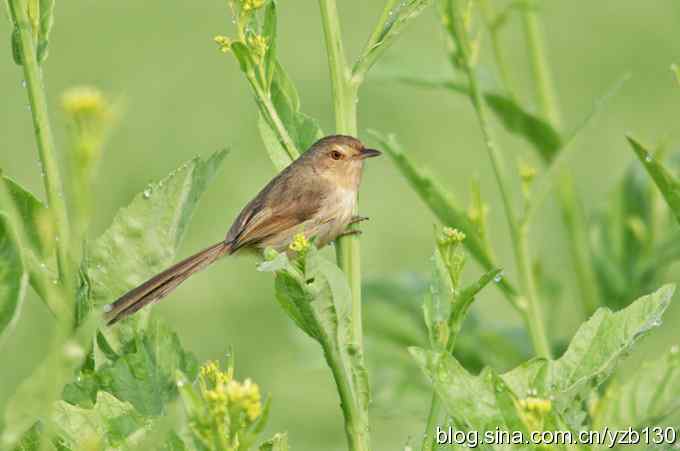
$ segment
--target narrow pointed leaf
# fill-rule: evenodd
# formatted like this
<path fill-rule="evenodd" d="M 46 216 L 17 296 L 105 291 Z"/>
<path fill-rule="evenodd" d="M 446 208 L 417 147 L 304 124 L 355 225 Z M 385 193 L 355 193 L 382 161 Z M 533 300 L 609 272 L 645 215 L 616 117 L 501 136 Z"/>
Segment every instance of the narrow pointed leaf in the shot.
<path fill-rule="evenodd" d="M 671 173 L 663 164 L 656 160 L 646 148 L 633 137 L 629 136 L 627 138 L 637 156 L 642 164 L 661 192 L 677 220 L 680 224 L 680 180 Z"/>

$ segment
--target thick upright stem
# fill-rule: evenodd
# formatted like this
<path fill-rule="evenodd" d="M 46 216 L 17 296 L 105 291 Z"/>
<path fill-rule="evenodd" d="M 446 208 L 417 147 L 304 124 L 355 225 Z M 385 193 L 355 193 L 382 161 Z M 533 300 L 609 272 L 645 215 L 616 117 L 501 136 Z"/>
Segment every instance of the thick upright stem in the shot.
<path fill-rule="evenodd" d="M 575 271 L 583 309 L 586 315 L 593 314 L 599 303 L 599 293 L 591 258 L 586 227 L 586 222 L 582 206 L 575 189 L 572 175 L 564 169 L 559 176 L 559 185 L 558 194 L 562 211 L 563 220 L 569 237 L 570 244 L 569 248 L 573 267 Z M 541 30 L 540 17 L 535 9 L 528 5 L 524 8 L 523 19 L 530 64 L 536 89 L 536 96 L 542 113 L 558 129 L 561 124 L 561 115 L 552 79 L 550 67 Z"/>
<path fill-rule="evenodd" d="M 350 69 L 347 64 L 343 48 L 340 32 L 340 27 L 335 0 L 319 0 L 327 50 L 336 124 L 336 132 L 356 136 L 357 132 L 356 102 L 357 98 L 357 87 L 352 81 Z M 347 274 L 352 294 L 352 312 L 353 338 L 358 346 L 362 346 L 363 338 L 362 321 L 360 254 L 359 242 L 355 235 L 345 235 L 337 240 L 336 244 L 338 265 Z"/>
<path fill-rule="evenodd" d="M 351 70 L 347 63 L 342 42 L 339 19 L 335 0 L 319 0 L 328 59 L 334 105 L 336 128 L 337 133 L 357 136 L 357 117 L 356 110 L 358 83 L 353 80 Z M 347 276 L 352 295 L 351 310 L 352 334 L 353 341 L 360 355 L 363 356 L 363 344 L 360 251 L 359 241 L 355 235 L 346 235 L 336 240 L 336 256 L 338 264 Z M 349 446 L 351 451 L 366 451 L 370 449 L 370 445 L 367 406 L 361 406 L 358 399 L 353 397 L 348 387 L 344 387 L 348 382 L 346 372 L 329 358 L 341 399 L 345 418 L 345 427 Z"/>
<path fill-rule="evenodd" d="M 37 60 L 36 48 L 34 42 L 32 29 L 28 16 L 26 0 L 9 0 L 12 4 L 13 19 L 19 31 L 22 64 L 35 133 L 48 205 L 55 223 L 56 231 L 56 252 L 60 279 L 63 284 L 69 285 L 71 276 L 69 254 L 69 229 L 67 212 L 53 138 L 49 120 L 46 97 L 42 79 L 41 70 Z"/>

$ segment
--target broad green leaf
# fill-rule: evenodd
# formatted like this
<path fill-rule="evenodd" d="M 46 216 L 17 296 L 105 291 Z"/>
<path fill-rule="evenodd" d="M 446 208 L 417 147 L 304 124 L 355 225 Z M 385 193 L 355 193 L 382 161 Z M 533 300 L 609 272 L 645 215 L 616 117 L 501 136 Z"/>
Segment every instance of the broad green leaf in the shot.
<path fill-rule="evenodd" d="M 633 137 L 629 136 L 627 138 L 637 156 L 661 192 L 679 223 L 680 223 L 680 180 L 676 177 L 650 154 L 648 150 Z"/>
<path fill-rule="evenodd" d="M 54 234 L 54 230 L 50 215 L 45 205 L 31 193 L 11 178 L 6 176 L 2 176 L 2 180 L 5 184 L 14 203 L 23 225 L 24 230 L 32 248 L 38 251 L 40 257 L 44 258 L 49 256 L 54 248 L 54 242 L 52 238 Z"/>
<path fill-rule="evenodd" d="M 100 322 L 100 313 L 96 312 L 88 317 L 76 331 L 70 337 L 57 331 L 45 358 L 32 373 L 29 377 L 22 381 L 6 405 L 4 416 L 4 428 L 0 437 L 0 449 L 9 448 L 20 440 L 29 429 L 39 420 L 49 420 L 53 404 L 59 399 L 62 389 L 66 382 L 72 378 L 75 370 L 81 366 L 86 356 L 86 350 L 89 346 L 95 331 Z"/>
<path fill-rule="evenodd" d="M 63 401 L 58 401 L 54 410 L 53 420 L 58 429 L 59 437 L 69 449 L 81 449 L 88 446 L 97 449 L 126 448 L 142 437 L 148 431 L 150 422 L 139 413 L 135 409 L 130 403 L 121 401 L 108 393 L 101 391 L 96 394 L 96 401 L 93 407 L 89 408 L 78 407 Z"/>
<path fill-rule="evenodd" d="M 344 274 L 337 266 L 323 259 L 312 244 L 303 256 L 294 262 L 289 262 L 285 268 L 276 270 L 270 265 L 260 265 L 259 270 L 275 272 L 275 285 L 276 297 L 283 309 L 298 327 L 320 344 L 331 367 L 342 372 L 341 376 L 334 374 L 335 377 L 343 377 L 350 386 L 352 396 L 362 411 L 366 411 L 369 403 L 368 377 L 363 361 L 364 357 L 358 350 L 353 339 L 349 314 L 349 307 L 351 303 L 351 292 Z"/>
<path fill-rule="evenodd" d="M 258 450 L 263 451 L 288 451 L 288 438 L 286 433 L 277 433 L 269 440 L 261 444 Z"/>
<path fill-rule="evenodd" d="M 675 288 L 673 285 L 666 285 L 653 293 L 642 297 L 623 310 L 613 312 L 606 308 L 601 308 L 586 322 L 577 331 L 564 355 L 557 360 L 551 361 L 536 359 L 503 375 L 504 379 L 518 395 L 523 395 L 530 390 L 534 390 L 544 397 L 553 396 L 555 405 L 563 413 L 574 399 L 582 399 L 592 387 L 599 385 L 608 378 L 621 358 L 628 353 L 637 340 L 661 324 L 661 317 L 669 304 Z"/>
<path fill-rule="evenodd" d="M 624 310 L 614 313 L 606 309 L 601 309 L 578 330 L 565 354 L 557 360 L 533 359 L 498 377 L 488 367 L 478 376 L 471 376 L 454 358 L 446 353 L 411 348 L 411 353 L 430 380 L 446 406 L 449 414 L 470 429 L 489 430 L 498 426 L 508 429 L 519 420 L 528 427 L 527 416 L 523 414 L 521 403 L 515 403 L 515 412 L 510 408 L 508 400 L 537 399 L 546 407 L 543 420 L 558 427 L 562 422 L 571 428 L 580 428 L 584 415 L 579 406 L 591 391 L 607 378 L 620 359 L 638 339 L 660 323 L 660 318 L 670 301 L 674 288 L 666 285 L 654 293 L 640 299 Z"/>
<path fill-rule="evenodd" d="M 476 229 L 469 219 L 465 211 L 457 206 L 452 195 L 428 174 L 424 170 L 416 168 L 412 161 L 406 155 L 393 135 L 385 136 L 371 129 L 370 134 L 379 141 L 381 147 L 392 159 L 400 171 L 419 196 L 444 225 L 457 228 L 466 234 L 466 239 L 462 242 L 474 258 L 488 271 L 497 268 L 485 246 L 476 233 Z M 498 284 L 504 291 L 511 294 L 515 293 L 514 288 L 504 279 Z"/>
<path fill-rule="evenodd" d="M 239 63 L 240 68 L 242 72 L 248 74 L 253 72 L 253 63 L 252 59 L 250 55 L 250 51 L 246 45 L 241 42 L 237 41 L 232 43 L 230 47 L 236 58 Z"/>
<path fill-rule="evenodd" d="M 18 317 L 20 309 L 25 293 L 28 280 L 28 276 L 21 258 L 21 253 L 14 235 L 10 228 L 9 222 L 5 216 L 0 213 L 0 344 L 2 343 L 2 339 L 9 331 L 13 323 Z"/>
<path fill-rule="evenodd" d="M 486 368 L 480 375 L 474 376 L 467 372 L 454 357 L 444 352 L 428 351 L 417 348 L 409 348 L 411 354 L 432 383 L 437 394 L 442 401 L 447 412 L 455 424 L 459 424 L 463 430 L 484 432 L 499 429 L 508 431 L 513 430 L 526 431 L 519 408 L 515 402 L 518 398 L 507 385 L 490 368 Z M 514 449 L 508 445 L 501 445 L 493 446 L 487 445 L 487 449 Z"/>
<path fill-rule="evenodd" d="M 129 205 L 118 212 L 109 228 L 89 246 L 86 256 L 86 271 L 89 282 L 90 302 L 95 305 L 110 303 L 120 295 L 162 270 L 172 262 L 197 203 L 226 155 L 227 151 L 219 151 L 205 161 L 198 158 L 193 159 L 157 183 L 149 184 L 146 189 L 135 197 Z"/>
<path fill-rule="evenodd" d="M 131 403 L 139 413 L 145 416 L 158 416 L 165 412 L 167 403 L 176 397 L 177 393 L 175 375 L 178 370 L 187 375 L 190 380 L 194 379 L 198 371 L 197 362 L 193 355 L 183 349 L 177 335 L 159 320 L 154 320 L 147 329 L 126 345 L 123 353 L 119 354 L 117 359 L 105 362 L 93 372 L 82 371 L 79 380 L 66 386 L 63 395 L 64 400 L 72 404 L 87 408 L 91 407 L 96 401 L 98 391 L 106 391 L 122 401 Z"/>
<path fill-rule="evenodd" d="M 595 405 L 594 410 L 593 428 L 598 429 L 606 426 L 612 429 L 622 429 L 628 427 L 632 427 L 637 430 L 660 425 L 672 415 L 680 411 L 680 399 L 678 395 L 680 391 L 680 353 L 676 345 L 671 350 L 661 357 L 653 361 L 644 363 L 631 375 L 625 378 L 618 377 L 608 385 L 604 393 Z"/>

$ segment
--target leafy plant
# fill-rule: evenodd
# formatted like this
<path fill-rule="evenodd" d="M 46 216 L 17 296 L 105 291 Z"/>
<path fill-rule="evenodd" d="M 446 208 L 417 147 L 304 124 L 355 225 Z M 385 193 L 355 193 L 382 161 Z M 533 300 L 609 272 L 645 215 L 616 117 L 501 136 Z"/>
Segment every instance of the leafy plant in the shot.
<path fill-rule="evenodd" d="M 488 208 L 475 181 L 467 209 L 439 181 L 418 166 L 393 135 L 372 132 L 409 184 L 444 227 L 437 228 L 429 282 L 419 275 L 385 275 L 362 284 L 357 233 L 340 238 L 336 244 L 336 264 L 328 261 L 304 235 L 298 235 L 284 254 L 267 249 L 257 270 L 273 275 L 276 301 L 295 326 L 319 345 L 337 389 L 349 450 L 381 449 L 370 438 L 371 401 L 382 394 L 390 404 L 409 389 L 428 403 L 421 449 L 436 449 L 439 427 L 465 432 L 503 431 L 527 437 L 534 431 L 579 431 L 671 426 L 680 407 L 677 345 L 657 360 L 640 365 L 628 377 L 616 368 L 640 340 L 660 324 L 676 287 L 664 284 L 667 266 L 680 260 L 678 225 L 680 218 L 680 183 L 663 148 L 653 153 L 633 138 L 628 139 L 649 178 L 634 164 L 611 191 L 612 201 L 590 217 L 581 204 L 572 175 L 564 166 L 575 137 L 628 77 L 615 84 L 571 132 L 564 132 L 540 28 L 540 14 L 533 1 L 515 0 L 496 13 L 492 0 L 388 0 L 355 63 L 347 62 L 335 0 L 318 0 L 328 62 L 336 133 L 358 135 L 357 100 L 370 70 L 411 21 L 433 4 L 443 23 L 452 75 L 441 79 L 403 74 L 389 76 L 407 85 L 447 90 L 471 101 L 500 192 L 514 255 L 516 282 L 503 275 L 487 226 Z M 54 14 L 54 0 L 8 0 L 13 58 L 23 71 L 44 183 L 45 199 L 33 195 L 12 177 L 0 176 L 0 344 L 20 318 L 21 304 L 30 284 L 55 319 L 47 357 L 16 387 L 3 415 L 0 450 L 144 449 L 234 451 L 288 451 L 288 436 L 281 432 L 262 442 L 271 406 L 254 381 L 236 379 L 233 352 L 228 353 L 224 371 L 216 360 L 200 365 L 175 332 L 147 309 L 111 328 L 104 327 L 100 317 L 111 301 L 172 263 L 197 205 L 228 153 L 224 149 L 205 159 L 196 157 L 162 179 L 148 184 L 121 210 L 101 236 L 91 237 L 92 189 L 99 180 L 101 158 L 120 111 L 102 92 L 89 86 L 69 89 L 61 99 L 69 134 L 63 157 L 68 177 L 60 172 L 48 111 L 43 78 Z M 258 130 L 275 169 L 282 170 L 324 134 L 317 120 L 302 111 L 298 90 L 279 57 L 278 4 L 277 0 L 230 0 L 234 37 L 215 36 L 219 51 L 233 54 L 255 100 Z M 549 326 L 560 319 L 555 305 L 563 290 L 530 248 L 535 214 L 554 187 L 558 197 L 585 322 L 564 347 Z M 501 31 L 517 17 L 523 21 L 537 112 L 518 93 L 503 53 Z M 524 328 L 490 328 L 483 312 L 469 311 L 487 285 L 495 285 L 522 319 Z M 542 172 L 524 162 L 512 178 L 492 127 L 494 119 L 507 132 L 522 138 L 544 165 Z M 499 83 L 488 83 L 481 75 L 481 36 L 489 36 Z M 463 283 L 468 254 L 478 262 L 482 273 L 473 283 Z M 524 450 L 542 447 L 524 440 L 512 444 Z M 378 386 L 377 394 L 370 391 L 368 367 Z M 377 346 L 364 349 L 364 329 Z M 510 445 L 483 443 L 485 449 L 506 449 Z"/>

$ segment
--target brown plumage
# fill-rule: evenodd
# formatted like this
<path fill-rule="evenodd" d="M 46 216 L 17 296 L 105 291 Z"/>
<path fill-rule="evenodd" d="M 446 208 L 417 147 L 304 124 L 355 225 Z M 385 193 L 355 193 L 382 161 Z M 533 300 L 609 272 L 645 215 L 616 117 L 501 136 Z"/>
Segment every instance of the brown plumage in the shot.
<path fill-rule="evenodd" d="M 229 230 L 225 239 L 181 261 L 128 292 L 106 308 L 106 319 L 109 325 L 166 296 L 190 276 L 224 256 L 245 249 L 263 250 L 268 247 L 281 251 L 286 249 L 296 234 L 303 233 L 308 238 L 314 237 L 317 247 L 324 246 L 346 231 L 348 225 L 352 220 L 362 173 L 364 159 L 380 155 L 379 151 L 365 148 L 357 138 L 341 135 L 333 135 L 321 139 L 268 183 L 251 202 L 244 207 Z"/>

